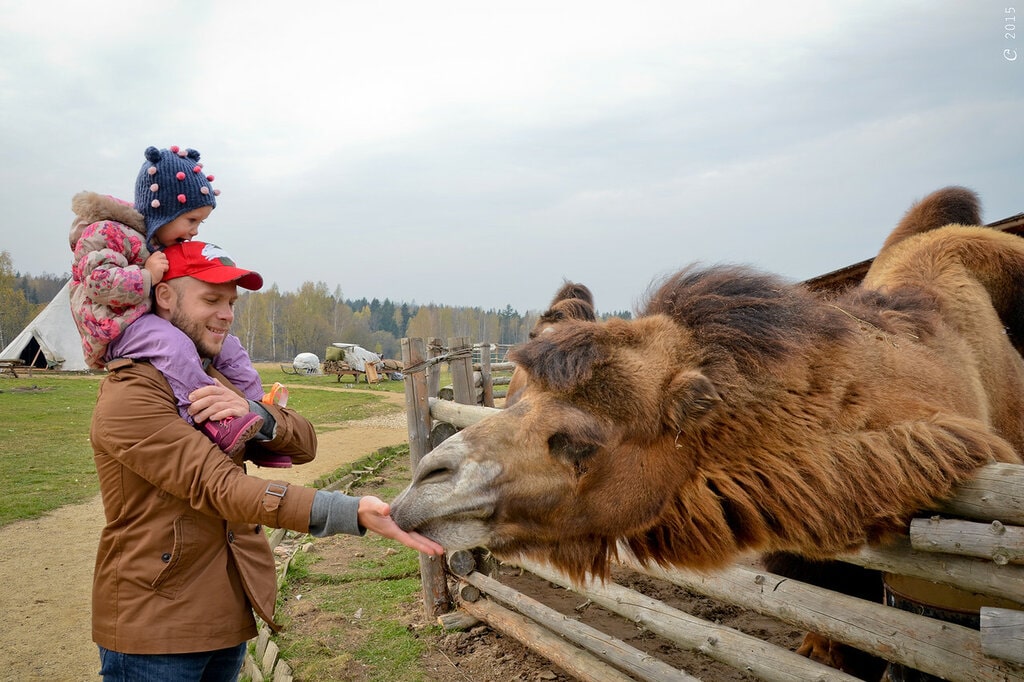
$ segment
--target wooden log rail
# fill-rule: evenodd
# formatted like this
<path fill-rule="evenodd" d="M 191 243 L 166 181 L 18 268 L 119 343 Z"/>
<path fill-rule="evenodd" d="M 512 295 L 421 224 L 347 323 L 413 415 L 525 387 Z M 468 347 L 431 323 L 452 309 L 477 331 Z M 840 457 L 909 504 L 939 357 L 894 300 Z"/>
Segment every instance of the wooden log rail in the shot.
<path fill-rule="evenodd" d="M 1012 608 L 982 607 L 980 631 L 847 596 L 738 565 L 709 575 L 630 564 L 630 568 L 718 600 L 767 615 L 871 652 L 893 662 L 949 680 L 967 682 L 1024 680 L 1024 465 L 994 464 L 981 468 L 971 480 L 958 487 L 953 497 L 913 521 L 908 536 L 888 545 L 867 547 L 839 559 L 883 572 L 923 579 L 1012 602 Z M 746 636 L 671 610 L 665 605 L 610 582 L 576 585 L 550 567 L 520 560 L 517 564 L 546 579 L 570 589 L 668 639 L 768 680 L 846 679 L 837 671 L 822 667 L 788 651 L 759 641 L 755 650 Z M 408 408 L 427 412 L 424 423 L 444 422 L 451 434 L 499 411 L 474 404 L 469 367 L 460 382 L 453 377 L 454 392 L 462 394 L 462 400 L 440 400 L 435 391 Z M 531 620 L 575 642 L 588 661 L 595 656 L 641 679 L 674 679 L 669 672 L 639 672 L 629 666 L 640 665 L 631 653 L 609 659 L 600 652 L 627 650 L 603 645 L 595 635 L 572 637 L 562 615 L 546 614 L 531 605 L 524 608 Z M 490 598 L 471 601 L 459 598 L 460 607 L 519 640 L 520 636 L 493 621 L 484 610 L 516 608 L 527 602 L 485 576 L 470 572 L 461 578 L 469 593 L 483 592 Z M 533 633 L 520 639 L 529 647 Z M 558 659 L 551 660 L 576 675 Z M 483 603 L 500 600 L 504 606 Z M 588 672 L 581 679 L 596 678 Z"/>

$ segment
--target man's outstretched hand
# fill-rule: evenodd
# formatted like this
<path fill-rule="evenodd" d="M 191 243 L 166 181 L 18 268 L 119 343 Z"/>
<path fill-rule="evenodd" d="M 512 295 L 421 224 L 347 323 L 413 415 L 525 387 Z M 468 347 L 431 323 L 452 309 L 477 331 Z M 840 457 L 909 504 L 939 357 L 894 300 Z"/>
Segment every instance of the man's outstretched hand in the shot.
<path fill-rule="evenodd" d="M 358 522 L 364 527 L 382 536 L 396 540 L 409 547 L 423 553 L 434 556 L 440 556 L 445 551 L 442 546 L 430 539 L 415 532 L 407 532 L 401 529 L 390 516 L 390 505 L 377 497 L 369 496 L 364 496 L 360 498 L 358 509 Z"/>

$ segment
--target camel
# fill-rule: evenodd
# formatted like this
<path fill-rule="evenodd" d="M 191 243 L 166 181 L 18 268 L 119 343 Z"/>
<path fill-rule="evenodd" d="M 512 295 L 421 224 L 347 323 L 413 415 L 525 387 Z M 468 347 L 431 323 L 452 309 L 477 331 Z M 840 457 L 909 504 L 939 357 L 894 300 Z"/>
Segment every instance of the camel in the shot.
<path fill-rule="evenodd" d="M 402 528 L 422 532 L 452 550 L 486 546 L 499 557 L 521 555 L 545 559 L 577 578 L 607 575 L 610 560 L 627 550 L 641 561 L 703 569 L 722 567 L 744 551 L 789 552 L 824 560 L 903 531 L 912 513 L 931 507 L 985 462 L 1018 462 L 1024 441 L 1024 363 L 1011 340 L 1023 338 L 1024 239 L 979 226 L 923 224 L 880 252 L 861 285 L 834 300 L 824 299 L 778 277 L 739 266 L 691 267 L 667 279 L 650 297 L 644 313 L 633 320 L 563 320 L 517 349 L 515 359 L 529 379 L 520 402 L 452 437 L 420 460 L 410 485 L 393 503 L 393 516 Z M 918 213 L 929 215 L 927 198 Z"/>
<path fill-rule="evenodd" d="M 740 266 L 689 267 L 659 283 L 636 319 L 603 321 L 563 318 L 513 352 L 527 383 L 516 403 L 453 436 L 419 461 L 410 484 L 392 503 L 392 516 L 403 529 L 421 532 L 453 551 L 485 546 L 499 558 L 527 557 L 548 562 L 578 581 L 605 577 L 620 554 L 661 566 L 713 571 L 751 552 L 824 561 L 905 532 L 909 518 L 944 498 L 979 467 L 990 462 L 1019 462 L 1024 448 L 1024 292 L 1024 239 L 980 226 L 974 195 L 949 187 L 926 198 L 912 208 L 889 237 L 861 284 L 829 299 L 772 274 Z"/>
<path fill-rule="evenodd" d="M 548 309 L 541 315 L 528 336 L 531 340 L 542 332 L 553 330 L 556 324 L 567 319 L 594 321 L 596 317 L 593 304 L 593 295 L 587 286 L 578 283 L 566 281 L 555 294 Z M 506 395 L 505 408 L 517 403 L 525 389 L 527 377 L 525 372 L 517 369 L 513 372 Z"/>

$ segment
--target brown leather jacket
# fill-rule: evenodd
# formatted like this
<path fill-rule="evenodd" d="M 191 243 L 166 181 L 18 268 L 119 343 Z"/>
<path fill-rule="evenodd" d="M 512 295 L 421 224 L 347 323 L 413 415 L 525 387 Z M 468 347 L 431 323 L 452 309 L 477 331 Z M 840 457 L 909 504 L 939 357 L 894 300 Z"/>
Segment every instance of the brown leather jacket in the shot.
<path fill-rule="evenodd" d="M 314 490 L 245 475 L 240 452 L 233 460 L 178 415 L 173 395 L 162 375 L 148 364 L 120 360 L 101 384 L 92 422 L 91 437 L 106 518 L 98 549 L 93 586 L 93 640 L 102 647 L 124 653 L 179 653 L 214 650 L 239 644 L 257 635 L 252 610 L 272 626 L 276 597 L 276 580 L 273 557 L 261 525 L 307 532 Z M 291 410 L 266 406 L 278 424 L 274 439 L 261 445 L 274 452 L 291 455 L 295 464 L 313 460 L 317 438 L 311 423 Z M 211 369 L 208 373 L 230 386 L 223 376 Z"/>

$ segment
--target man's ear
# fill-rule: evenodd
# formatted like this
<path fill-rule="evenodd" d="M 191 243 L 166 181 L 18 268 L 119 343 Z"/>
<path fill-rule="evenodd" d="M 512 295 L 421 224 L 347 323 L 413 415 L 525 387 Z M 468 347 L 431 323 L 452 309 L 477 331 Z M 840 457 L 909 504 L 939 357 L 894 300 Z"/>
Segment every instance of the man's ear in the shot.
<path fill-rule="evenodd" d="M 177 298 L 176 293 L 168 283 L 161 281 L 153 289 L 154 294 L 155 308 L 160 309 L 171 310 Z"/>

